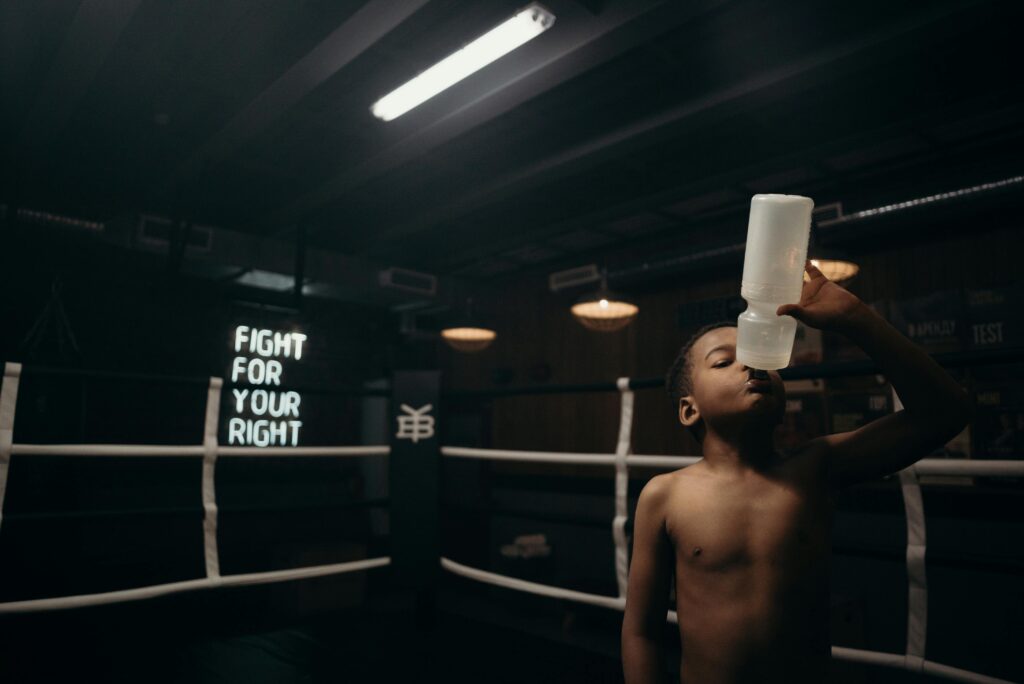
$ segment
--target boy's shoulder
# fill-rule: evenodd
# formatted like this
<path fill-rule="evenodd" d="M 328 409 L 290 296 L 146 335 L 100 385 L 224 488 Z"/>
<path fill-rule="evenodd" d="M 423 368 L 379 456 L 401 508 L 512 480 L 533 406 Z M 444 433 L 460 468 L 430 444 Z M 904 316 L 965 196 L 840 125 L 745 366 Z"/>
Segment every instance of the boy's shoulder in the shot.
<path fill-rule="evenodd" d="M 680 485 L 680 479 L 685 470 L 677 470 L 656 475 L 650 478 L 644 486 L 639 495 L 638 506 L 642 503 L 653 512 L 664 513 L 674 493 L 678 492 Z"/>
<path fill-rule="evenodd" d="M 656 475 L 648 481 L 641 492 L 641 496 L 648 496 L 653 502 L 666 503 L 673 495 L 686 490 L 705 479 L 706 475 L 699 462 L 681 469 Z"/>
<path fill-rule="evenodd" d="M 640 496 L 655 502 L 660 501 L 667 497 L 671 491 L 675 482 L 673 477 L 678 471 L 663 473 L 651 477 L 644 486 L 641 492 Z"/>

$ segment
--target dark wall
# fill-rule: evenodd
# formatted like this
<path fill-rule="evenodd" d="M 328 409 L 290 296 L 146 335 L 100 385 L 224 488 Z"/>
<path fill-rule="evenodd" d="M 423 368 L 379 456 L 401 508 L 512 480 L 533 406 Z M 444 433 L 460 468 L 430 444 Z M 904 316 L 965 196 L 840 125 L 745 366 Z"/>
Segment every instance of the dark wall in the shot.
<path fill-rule="evenodd" d="M 32 361 L 125 370 L 202 375 L 223 372 L 223 356 L 228 350 L 229 330 L 237 320 L 273 325 L 291 324 L 316 328 L 317 336 L 310 335 L 310 343 L 317 348 L 310 358 L 321 367 L 308 375 L 321 378 L 323 369 L 330 368 L 332 382 L 348 382 L 379 373 L 387 361 L 388 317 L 369 307 L 307 297 L 297 311 L 287 294 L 232 287 L 229 278 L 203 280 L 183 275 L 168 254 L 124 250 L 106 245 L 87 234 L 16 223 L 4 225 L 4 248 L 0 253 L 0 296 L 6 316 L 0 337 L 0 355 L 9 360 Z M 21 344 L 32 325 L 47 303 L 54 281 L 62 285 L 62 300 L 81 352 L 62 359 L 51 333 L 35 355 Z"/>
<path fill-rule="evenodd" d="M 46 399 L 27 401 L 17 423 L 22 431 L 39 422 L 32 439 L 97 441 L 197 443 L 202 426 L 203 378 L 230 374 L 232 333 L 236 325 L 303 331 L 308 337 L 302 362 L 289 363 L 281 381 L 287 385 L 327 389 L 353 385 L 385 375 L 401 355 L 389 316 L 372 308 L 307 297 L 297 308 L 286 294 L 237 289 L 222 281 L 189 278 L 176 271 L 169 255 L 123 251 L 73 232 L 7 225 L 0 254 L 0 298 L 5 316 L 0 331 L 0 359 L 39 366 L 188 377 L 201 381 L 197 392 L 183 389 L 172 382 L 84 381 L 66 378 L 34 378 L 22 384 L 25 395 L 46 389 Z M 322 420 L 326 434 L 317 441 L 328 443 L 340 436 Z M 57 288 L 63 317 L 55 315 L 51 293 Z M 308 399 L 309 412 L 317 412 L 317 399 Z M 327 405 L 321 412 L 344 408 Z"/>
<path fill-rule="evenodd" d="M 568 307 L 583 289 L 565 297 L 550 292 L 540 274 L 510 282 L 485 305 L 501 316 L 496 326 L 500 336 L 491 348 L 477 354 L 459 354 L 439 344 L 439 361 L 451 389 L 482 389 L 524 385 L 602 382 L 621 376 L 646 378 L 663 377 L 681 345 L 698 325 L 680 326 L 678 309 L 685 304 L 738 295 L 742 265 L 738 260 L 733 266 L 628 289 L 611 282 L 612 289 L 623 289 L 641 308 L 636 321 L 620 332 L 602 334 L 587 330 L 572 318 Z M 965 289 L 1009 287 L 1022 281 L 1017 260 L 1024 243 L 1024 230 L 1015 218 L 1002 216 L 995 225 L 966 221 L 906 244 L 898 245 L 900 228 L 876 238 L 879 249 L 861 249 L 854 256 L 862 271 L 846 287 L 867 303 L 880 304 L 910 299 Z M 490 439 L 495 447 L 585 451 L 611 451 L 614 447 L 618 418 L 618 399 L 610 395 L 595 394 L 564 397 L 516 397 L 496 399 L 489 405 Z M 697 444 L 674 423 L 672 409 L 663 390 L 638 391 L 634 443 L 636 453 L 697 453 Z M 857 356 L 859 352 L 838 335 L 824 334 L 824 360 Z"/>
<path fill-rule="evenodd" d="M 362 435 L 360 398 L 330 395 L 330 390 L 382 377 L 399 356 L 387 316 L 365 307 L 307 298 L 298 308 L 260 305 L 265 296 L 176 273 L 168 256 L 115 250 L 85 234 L 5 225 L 0 252 L 0 360 L 24 362 L 13 435 L 15 443 L 202 444 L 208 376 L 227 377 L 233 355 L 232 333 L 236 325 L 303 331 L 308 337 L 302 360 L 286 363 L 282 384 L 308 389 L 302 393 L 302 445 L 359 445 Z M 196 458 L 140 458 L 14 457 L 11 463 L 0 538 L 0 556 L 19 561 L 0 563 L 1 601 L 108 590 L 203 576 L 201 464 Z M 362 558 L 382 550 L 372 546 L 367 509 L 352 506 L 365 497 L 363 473 L 358 459 L 238 459 L 221 460 L 217 472 L 222 572 L 266 570 Z M 73 370 L 91 369 L 141 377 L 118 377 L 41 374 L 39 367 Z M 230 392 L 224 388 L 220 441 L 226 445 Z M 323 607 L 333 605 L 329 597 L 320 597 Z M 59 301 L 50 297 L 59 287 Z"/>

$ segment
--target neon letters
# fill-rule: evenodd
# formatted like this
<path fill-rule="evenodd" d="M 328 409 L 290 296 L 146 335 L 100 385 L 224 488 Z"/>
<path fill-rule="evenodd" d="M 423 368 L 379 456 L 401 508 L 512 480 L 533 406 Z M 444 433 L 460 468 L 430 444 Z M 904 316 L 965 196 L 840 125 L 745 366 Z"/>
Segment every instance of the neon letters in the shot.
<path fill-rule="evenodd" d="M 298 392 L 233 387 L 232 392 L 232 406 L 235 415 L 228 422 L 228 445 L 279 446 L 297 446 L 301 426 L 300 413 L 301 397 Z M 280 386 L 284 368 L 282 360 L 302 360 L 307 335 L 298 332 L 261 329 L 240 325 L 235 328 L 233 348 L 236 354 L 231 363 L 231 382 L 267 386 Z"/>

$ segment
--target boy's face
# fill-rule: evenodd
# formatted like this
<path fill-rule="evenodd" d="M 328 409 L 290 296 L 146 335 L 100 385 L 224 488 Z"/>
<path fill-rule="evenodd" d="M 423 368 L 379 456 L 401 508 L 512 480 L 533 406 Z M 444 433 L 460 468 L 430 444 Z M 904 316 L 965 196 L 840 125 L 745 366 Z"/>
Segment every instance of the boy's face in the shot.
<path fill-rule="evenodd" d="M 768 431 L 783 419 L 785 407 L 785 389 L 778 372 L 768 371 L 769 381 L 751 381 L 751 369 L 736 360 L 736 327 L 722 327 L 710 331 L 698 339 L 690 349 L 691 377 L 692 393 L 680 401 L 680 421 L 685 425 L 692 425 L 703 417 L 706 429 L 724 430 L 747 429 L 761 423 Z"/>

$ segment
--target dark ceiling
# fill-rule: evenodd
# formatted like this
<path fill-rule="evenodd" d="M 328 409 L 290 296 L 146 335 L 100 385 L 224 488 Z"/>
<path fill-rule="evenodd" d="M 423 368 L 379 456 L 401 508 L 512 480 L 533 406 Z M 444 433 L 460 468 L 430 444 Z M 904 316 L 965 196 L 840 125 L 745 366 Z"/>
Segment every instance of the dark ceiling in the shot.
<path fill-rule="evenodd" d="M 378 97 L 512 14 L 524 1 L 443 0 L 347 2 L 332 0 L 19 0 L 0 3 L 3 176 L 0 201 L 103 219 L 134 212 L 154 212 L 267 236 L 290 237 L 303 225 L 309 244 L 372 261 L 473 280 L 486 280 L 533 269 L 550 271 L 596 260 L 612 264 L 714 244 L 746 225 L 742 213 L 754 191 L 797 192 L 852 210 L 1020 174 L 1024 150 L 1020 34 L 1024 3 L 729 0 L 552 0 L 544 3 L 556 16 L 555 26 L 538 38 L 389 124 L 373 118 L 368 108 Z M 729 217 L 730 229 L 716 228 L 715 217 Z"/>

